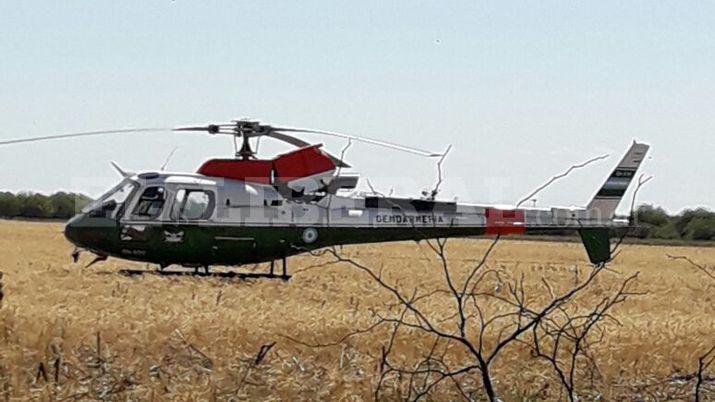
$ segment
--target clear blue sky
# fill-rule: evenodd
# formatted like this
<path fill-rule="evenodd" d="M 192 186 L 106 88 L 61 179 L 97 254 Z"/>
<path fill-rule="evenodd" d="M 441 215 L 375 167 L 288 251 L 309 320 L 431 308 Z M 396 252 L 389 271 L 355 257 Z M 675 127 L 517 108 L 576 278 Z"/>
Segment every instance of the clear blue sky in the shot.
<path fill-rule="evenodd" d="M 248 116 L 274 123 L 342 131 L 438 150 L 455 145 L 446 162 L 444 196 L 465 201 L 512 203 L 560 170 L 606 151 L 613 157 L 576 173 L 538 196 L 538 204 L 585 205 L 633 139 L 648 142 L 654 147 L 644 169 L 656 177 L 641 192 L 639 201 L 659 204 L 672 211 L 695 206 L 715 207 L 715 28 L 713 3 L 614 1 L 589 2 L 365 1 L 0 1 L 0 139 L 107 128 L 168 126 L 226 120 Z M 194 170 L 206 157 L 231 155 L 230 140 L 199 135 L 161 133 L 129 135 L 1 147 L 0 152 L 0 189 L 50 191 L 66 189 L 97 195 L 118 179 L 107 162 L 111 159 L 132 170 L 157 169 L 174 146 L 179 146 L 169 170 Z M 381 190 L 414 195 L 434 181 L 432 162 L 363 145 L 352 147 L 346 159 Z M 332 139 L 322 141 L 336 154 L 344 144 Z M 262 144 L 261 152 L 282 151 L 281 146 Z"/>

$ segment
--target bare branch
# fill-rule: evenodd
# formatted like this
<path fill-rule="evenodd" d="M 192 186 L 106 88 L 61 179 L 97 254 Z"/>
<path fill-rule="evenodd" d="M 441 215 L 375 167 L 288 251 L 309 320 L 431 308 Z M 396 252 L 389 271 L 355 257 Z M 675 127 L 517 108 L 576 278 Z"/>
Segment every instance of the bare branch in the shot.
<path fill-rule="evenodd" d="M 636 187 L 633 194 L 631 202 L 630 215 L 632 221 L 635 221 L 635 205 L 637 198 L 638 193 L 643 186 L 653 178 L 653 176 L 647 176 L 643 172 L 639 177 Z"/>
<path fill-rule="evenodd" d="M 279 334 L 277 335 L 288 340 L 294 343 L 313 348 L 322 348 L 340 345 L 345 341 L 351 337 L 361 334 L 368 333 L 380 326 L 386 323 L 386 321 L 382 319 L 372 324 L 366 328 L 353 331 L 349 332 L 336 340 L 322 343 L 311 343 L 303 341 L 287 335 Z"/>
<path fill-rule="evenodd" d="M 631 290 L 632 283 L 636 280 L 638 272 L 624 280 L 613 296 L 605 298 L 586 314 L 572 314 L 564 308 L 558 308 L 561 317 L 542 320 L 540 324 L 533 327 L 532 332 L 532 347 L 536 356 L 547 361 L 556 374 L 570 401 L 578 400 L 575 391 L 576 374 L 579 359 L 586 362 L 588 367 L 583 370 L 597 371 L 597 364 L 588 351 L 593 344 L 600 342 L 604 331 L 599 325 L 606 320 L 612 320 L 619 323 L 607 312 L 616 305 L 625 301 L 627 297 L 639 294 Z M 600 335 L 594 341 L 590 340 L 591 333 L 600 331 Z"/>
<path fill-rule="evenodd" d="M 704 381 L 704 372 L 715 359 L 715 345 L 710 350 L 700 357 L 698 361 L 698 370 L 696 374 L 696 384 L 694 390 L 694 398 L 695 402 L 699 402 L 701 395 L 701 388 Z"/>
<path fill-rule="evenodd" d="M 498 400 L 491 368 L 493 362 L 513 343 L 526 344 L 537 350 L 536 356 L 550 363 L 568 395 L 573 396 L 581 378 L 599 373 L 591 348 L 602 340 L 605 332 L 602 325 L 607 322 L 619 323 L 610 313 L 612 307 L 637 294 L 630 288 L 638 274 L 626 279 L 610 297 L 597 297 L 597 302 L 589 307 L 579 301 L 602 272 L 611 272 L 605 263 L 596 265 L 585 275 L 575 274 L 573 284 L 569 278 L 564 290 L 544 279 L 538 283 L 543 297 L 534 298 L 524 274 L 514 277 L 498 268 L 488 268 L 487 263 L 501 237 L 497 235 L 480 257 L 470 261 L 463 271 L 455 270 L 447 256 L 447 240 L 442 238 L 431 239 L 427 244 L 436 257 L 441 281 L 435 289 L 406 289 L 397 282 L 392 283 L 383 276 L 383 265 L 371 267 L 355 259 L 344 256 L 334 247 L 310 254 L 333 257 L 317 266 L 344 263 L 365 273 L 378 288 L 386 292 L 394 300 L 372 314 L 378 320 L 365 328 L 349 332 L 336 340 L 316 343 L 283 336 L 293 342 L 309 347 L 328 347 L 343 343 L 351 337 L 375 331 L 384 324 L 390 330 L 379 350 L 379 379 L 374 391 L 375 400 L 385 399 L 388 387 L 393 387 L 401 399 L 414 400 L 430 398 L 430 393 L 452 384 L 454 394 L 470 401 L 475 373 L 481 381 L 482 391 L 490 401 Z M 401 341 L 406 337 L 414 339 L 416 344 L 429 338 L 430 345 L 415 357 L 396 353 L 394 346 L 398 337 Z M 604 156 L 579 165 L 575 165 L 561 177 Z M 447 311 L 427 307 L 447 304 Z M 487 279 L 495 278 L 498 285 L 494 286 Z M 374 194 L 379 193 L 367 182 Z M 420 228 L 412 227 L 420 235 Z"/>
<path fill-rule="evenodd" d="M 563 172 L 554 176 L 546 182 L 537 188 L 522 199 L 516 204 L 516 208 L 517 208 L 537 194 L 548 187 L 553 183 L 564 177 L 568 176 L 572 171 L 585 167 L 594 162 L 605 159 L 610 156 L 608 154 L 604 154 L 590 159 L 582 163 L 573 165 Z"/>
<path fill-rule="evenodd" d="M 710 278 L 715 280 L 715 269 L 709 268 L 703 265 L 697 263 L 688 257 L 683 255 L 678 256 L 667 254 L 665 255 L 672 260 L 681 260 L 685 261 L 691 265 L 699 270 Z"/>
<path fill-rule="evenodd" d="M 443 179 L 442 175 L 443 173 L 442 169 L 442 165 L 446 157 L 450 151 L 452 147 L 451 143 L 445 151 L 441 156 L 436 165 L 438 174 L 436 183 L 432 190 L 429 193 L 425 192 L 426 198 L 428 200 L 433 201 L 436 197 L 439 192 L 439 187 L 441 186 Z"/>
<path fill-rule="evenodd" d="M 501 234 L 497 234 L 497 235 L 489 247 L 483 255 L 482 258 L 476 266 L 472 270 L 467 278 L 464 283 L 460 297 L 463 298 L 469 286 L 471 281 L 476 273 L 483 267 L 487 259 L 501 238 Z"/>
<path fill-rule="evenodd" d="M 695 374 L 689 374 L 685 376 L 681 376 L 682 380 L 689 381 L 695 379 L 696 382 L 694 388 L 693 394 L 695 402 L 699 402 L 701 399 L 702 386 L 706 380 L 704 373 L 715 360 L 715 346 L 713 346 L 705 353 L 698 358 L 698 368 Z M 715 280 L 715 268 L 710 268 L 696 262 L 687 256 L 681 255 L 674 255 L 666 254 L 667 258 L 676 261 L 684 261 L 704 274 L 711 279 Z"/>

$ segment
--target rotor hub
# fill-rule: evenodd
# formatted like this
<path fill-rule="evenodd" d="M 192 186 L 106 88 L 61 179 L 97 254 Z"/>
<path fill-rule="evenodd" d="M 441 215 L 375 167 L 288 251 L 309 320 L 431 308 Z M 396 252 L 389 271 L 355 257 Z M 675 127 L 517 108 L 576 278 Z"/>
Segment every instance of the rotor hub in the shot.
<path fill-rule="evenodd" d="M 250 145 L 249 138 L 254 137 L 258 137 L 267 133 L 266 126 L 261 125 L 259 121 L 253 121 L 245 119 L 233 120 L 234 125 L 233 129 L 234 135 L 234 139 L 240 137 L 242 141 L 241 149 L 236 151 L 236 157 L 239 157 L 245 160 L 255 158 L 255 154 Z"/>

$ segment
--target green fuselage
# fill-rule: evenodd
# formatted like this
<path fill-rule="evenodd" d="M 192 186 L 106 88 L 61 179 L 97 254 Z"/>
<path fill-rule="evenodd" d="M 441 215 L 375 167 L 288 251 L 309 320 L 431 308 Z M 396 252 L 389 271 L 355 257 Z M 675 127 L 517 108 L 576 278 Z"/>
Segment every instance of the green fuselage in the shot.
<path fill-rule="evenodd" d="M 478 236 L 485 233 L 484 227 L 423 227 L 417 228 L 412 226 L 383 228 L 369 227 L 311 227 L 318 233 L 314 241 L 306 242 L 304 238 L 305 226 L 264 226 L 214 225 L 183 223 L 147 223 L 140 236 L 135 236 L 130 240 L 122 240 L 125 225 L 113 219 L 89 217 L 85 215 L 78 215 L 66 224 L 65 235 L 74 245 L 97 253 L 120 258 L 166 265 L 239 265 L 269 261 L 330 246 L 437 238 Z M 167 242 L 167 235 L 182 233 L 182 240 L 178 242 Z"/>
<path fill-rule="evenodd" d="M 214 225 L 183 223 L 163 223 L 157 222 L 143 225 L 140 235 L 126 236 L 127 225 L 110 218 L 95 218 L 81 213 L 68 222 L 65 228 L 65 234 L 69 241 L 77 246 L 99 254 L 131 260 L 153 263 L 165 266 L 176 264 L 185 266 L 238 265 L 270 261 L 331 246 L 411 240 L 417 241 L 435 238 L 464 237 L 485 235 L 487 229 L 483 227 L 416 227 L 408 225 L 403 227 L 335 227 Z M 591 262 L 600 263 L 610 259 L 609 228 L 578 228 Z M 564 228 L 542 228 L 527 228 L 525 234 L 536 232 L 542 234 L 551 231 L 563 232 Z M 306 230 L 314 230 L 317 236 L 307 242 L 305 236 Z M 167 241 L 175 234 L 181 234 L 181 241 Z"/>

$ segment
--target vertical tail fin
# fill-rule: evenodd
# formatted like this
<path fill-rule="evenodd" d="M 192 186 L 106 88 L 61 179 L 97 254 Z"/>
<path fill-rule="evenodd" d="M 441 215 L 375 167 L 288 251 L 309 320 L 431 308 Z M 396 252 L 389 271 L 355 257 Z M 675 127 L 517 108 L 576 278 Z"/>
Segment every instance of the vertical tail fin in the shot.
<path fill-rule="evenodd" d="M 618 165 L 588 205 L 587 209 L 592 212 L 594 216 L 598 216 L 602 219 L 610 219 L 614 216 L 616 209 L 633 179 L 649 148 L 650 145 L 634 142 Z"/>

